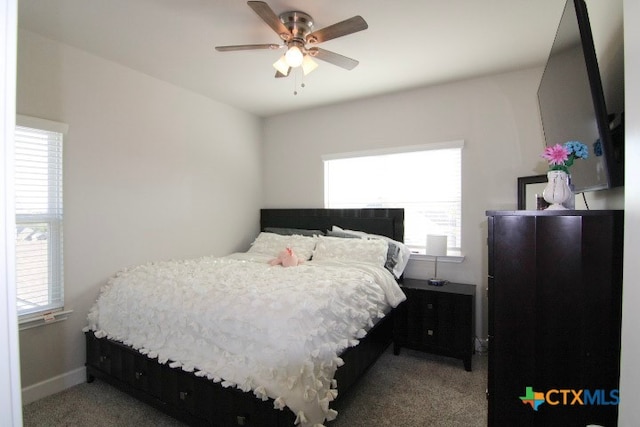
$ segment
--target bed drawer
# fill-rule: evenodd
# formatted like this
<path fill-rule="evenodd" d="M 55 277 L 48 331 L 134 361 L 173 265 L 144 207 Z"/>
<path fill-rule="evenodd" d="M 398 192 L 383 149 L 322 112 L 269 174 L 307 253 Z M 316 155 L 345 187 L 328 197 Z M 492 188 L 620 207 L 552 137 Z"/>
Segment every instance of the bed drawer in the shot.
<path fill-rule="evenodd" d="M 161 365 L 157 363 L 157 359 L 151 359 L 129 347 L 113 341 L 96 338 L 92 332 L 87 332 L 86 338 L 88 382 L 92 381 L 94 376 L 107 381 L 121 389 L 171 415 L 184 421 L 189 425 L 229 427 L 235 426 L 258 427 L 291 426 L 295 418 L 290 410 L 279 411 L 273 409 L 273 400 L 263 401 L 256 399 L 252 392 L 245 393 L 235 388 L 223 388 L 221 384 L 195 376 L 178 368 L 172 368 L 167 364 Z"/>
<path fill-rule="evenodd" d="M 162 380 L 163 386 L 161 390 L 161 397 L 162 401 L 170 405 L 174 406 L 191 414 L 197 414 L 198 408 L 202 408 L 207 406 L 202 402 L 206 401 L 206 392 L 203 386 L 199 385 L 196 377 L 178 369 L 173 369 L 165 365 L 162 368 Z"/>
<path fill-rule="evenodd" d="M 161 388 L 160 375 L 161 366 L 157 364 L 155 359 L 151 359 L 126 346 L 117 344 L 104 339 L 98 339 L 91 333 L 86 334 L 87 354 L 87 365 L 113 377 L 136 389 L 144 392 L 154 397 L 160 397 Z"/>
<path fill-rule="evenodd" d="M 145 392 L 155 397 L 160 397 L 161 393 L 161 379 L 160 374 L 161 370 L 161 366 L 157 364 L 156 359 L 151 359 L 139 353 L 131 351 L 127 351 L 122 357 L 124 378 L 129 385 L 137 389 Z"/>
<path fill-rule="evenodd" d="M 250 392 L 246 393 L 234 388 L 223 388 L 220 383 L 215 383 L 205 378 L 195 377 L 190 373 L 164 366 L 162 374 L 163 384 L 161 400 L 196 417 L 203 418 L 204 424 L 223 427 L 232 426 L 261 427 L 269 427 L 288 424 L 282 424 L 284 417 L 292 424 L 290 411 L 273 411 L 273 400 L 263 401 L 259 400 Z"/>
<path fill-rule="evenodd" d="M 123 371 L 123 351 L 120 347 L 111 345 L 105 340 L 98 339 L 90 332 L 87 336 L 87 364 L 105 373 L 123 381 L 125 380 L 125 375 Z"/>

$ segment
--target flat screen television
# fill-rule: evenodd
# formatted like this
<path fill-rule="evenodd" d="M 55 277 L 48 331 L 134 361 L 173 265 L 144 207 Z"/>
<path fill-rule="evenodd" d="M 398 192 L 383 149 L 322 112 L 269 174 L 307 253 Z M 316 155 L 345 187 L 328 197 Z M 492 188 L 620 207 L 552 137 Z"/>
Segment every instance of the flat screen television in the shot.
<path fill-rule="evenodd" d="M 569 141 L 579 141 L 587 145 L 589 152 L 588 158 L 575 161 L 570 170 L 574 193 L 613 188 L 624 184 L 624 114 L 610 115 L 607 110 L 599 68 L 586 6 L 584 0 L 568 0 L 566 4 L 538 90 L 538 99 L 546 146 L 551 146 Z"/>

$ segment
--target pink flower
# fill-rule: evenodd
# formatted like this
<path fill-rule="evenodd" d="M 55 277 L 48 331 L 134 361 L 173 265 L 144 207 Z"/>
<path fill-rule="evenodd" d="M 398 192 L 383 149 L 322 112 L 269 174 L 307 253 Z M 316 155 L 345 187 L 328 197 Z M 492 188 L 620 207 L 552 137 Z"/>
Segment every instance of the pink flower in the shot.
<path fill-rule="evenodd" d="M 544 152 L 541 156 L 547 160 L 550 165 L 560 165 L 564 164 L 564 162 L 568 160 L 569 152 L 563 145 L 557 144 L 553 146 L 545 148 Z"/>

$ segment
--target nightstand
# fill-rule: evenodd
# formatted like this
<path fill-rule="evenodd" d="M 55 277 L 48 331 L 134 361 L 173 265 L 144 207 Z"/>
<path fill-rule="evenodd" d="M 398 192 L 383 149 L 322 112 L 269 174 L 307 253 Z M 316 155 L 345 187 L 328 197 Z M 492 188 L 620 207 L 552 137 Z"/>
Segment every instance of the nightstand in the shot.
<path fill-rule="evenodd" d="M 471 372 L 472 356 L 474 349 L 474 311 L 475 285 L 451 283 L 439 287 L 428 285 L 426 280 L 411 279 L 405 278 L 400 284 L 408 299 L 398 307 L 395 318 L 394 329 L 394 354 L 398 355 L 402 347 L 453 357 L 463 360 L 465 369 Z"/>

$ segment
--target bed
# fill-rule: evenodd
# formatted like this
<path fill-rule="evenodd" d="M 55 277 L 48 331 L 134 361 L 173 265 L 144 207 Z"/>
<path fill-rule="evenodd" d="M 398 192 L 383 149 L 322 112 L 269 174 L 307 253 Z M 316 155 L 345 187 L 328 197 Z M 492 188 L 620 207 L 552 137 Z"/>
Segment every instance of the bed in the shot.
<path fill-rule="evenodd" d="M 306 372 L 282 378 L 284 385 L 289 377 L 290 384 L 282 389 L 269 385 L 266 389 L 260 381 L 266 372 L 276 378 L 291 366 L 265 369 L 266 362 L 251 376 L 253 383 L 249 384 L 238 381 L 232 368 L 205 365 L 194 355 L 203 351 L 198 338 L 188 342 L 188 334 L 173 333 L 173 325 L 157 322 L 153 315 L 151 323 L 168 335 L 180 335 L 182 348 L 194 354 L 193 361 L 183 354 L 175 359 L 154 350 L 152 344 L 146 347 L 125 333 L 119 333 L 116 321 L 110 334 L 95 326 L 85 328 L 87 359 L 87 382 L 98 378 L 115 386 L 135 397 L 191 425 L 236 426 L 312 426 L 330 422 L 336 414 L 330 407 L 335 399 L 342 399 L 392 341 L 394 311 L 390 306 L 383 309 L 371 302 L 374 297 L 359 297 L 362 311 L 379 312 L 354 337 L 341 339 L 336 347 L 323 344 L 317 348 L 330 348 L 327 358 L 318 354 L 324 351 L 315 350 L 314 356 L 319 363 L 304 363 Z M 358 231 L 402 242 L 404 232 L 404 211 L 400 209 L 262 209 L 260 222 L 262 235 L 270 235 L 273 229 Z M 369 293 L 358 282 L 360 275 L 370 280 L 367 269 L 354 271 L 341 269 L 340 261 L 327 260 L 322 272 L 345 282 L 340 284 L 340 292 L 360 295 Z M 237 271 L 238 265 L 251 271 L 264 268 L 253 264 L 256 259 L 262 263 L 261 254 L 239 254 L 223 260 L 205 261 L 226 264 Z M 246 347 L 247 352 L 238 363 L 248 359 L 272 360 L 279 350 L 266 346 L 250 344 Z M 248 323 L 246 315 L 235 323 L 231 332 L 224 332 L 226 338 L 258 326 Z M 306 318 L 273 318 L 268 321 L 270 330 L 277 330 L 278 321 L 304 323 Z M 236 363 L 238 356 L 222 345 L 216 355 Z M 247 313 L 256 313 L 255 319 L 263 319 L 263 307 L 250 307 L 252 299 L 247 299 Z M 380 292 L 395 300 L 394 307 L 402 300 L 393 287 Z M 216 324 L 225 322 L 224 304 L 216 310 Z M 292 339 L 289 353 L 296 353 L 296 338 L 285 335 L 277 339 Z M 315 269 L 312 261 L 299 267 L 300 274 Z M 335 332 L 316 332 L 324 327 L 316 323 L 313 336 Z M 295 269 L 271 269 L 281 275 L 288 274 Z M 358 318 L 358 311 L 348 308 L 343 311 Z M 231 347 L 245 341 L 226 339 Z M 106 319 L 107 306 L 103 302 L 101 315 Z M 218 372 L 228 373 L 229 378 L 217 377 Z M 121 294 L 124 302 L 134 300 L 129 296 Z M 278 276 L 278 283 L 286 281 L 288 276 Z M 309 301 L 322 301 L 321 293 Z M 125 274 L 128 281 L 135 284 L 136 280 Z M 332 238 L 322 238 L 325 245 Z M 317 249 L 318 263 L 323 263 Z M 171 323 L 178 324 L 180 319 L 172 319 Z M 289 287 L 292 293 L 299 292 L 293 287 Z M 332 304 L 316 304 L 325 308 Z M 187 327 L 194 322 L 186 319 Z M 338 356 L 331 359 L 332 350 Z M 301 397 L 291 395 L 295 390 Z M 141 307 L 146 314 L 149 307 Z M 309 387 L 309 381 L 318 386 Z M 121 328 L 128 328 L 120 321 Z M 190 306 L 197 312 L 198 306 Z M 175 296 L 164 299 L 176 300 Z"/>

